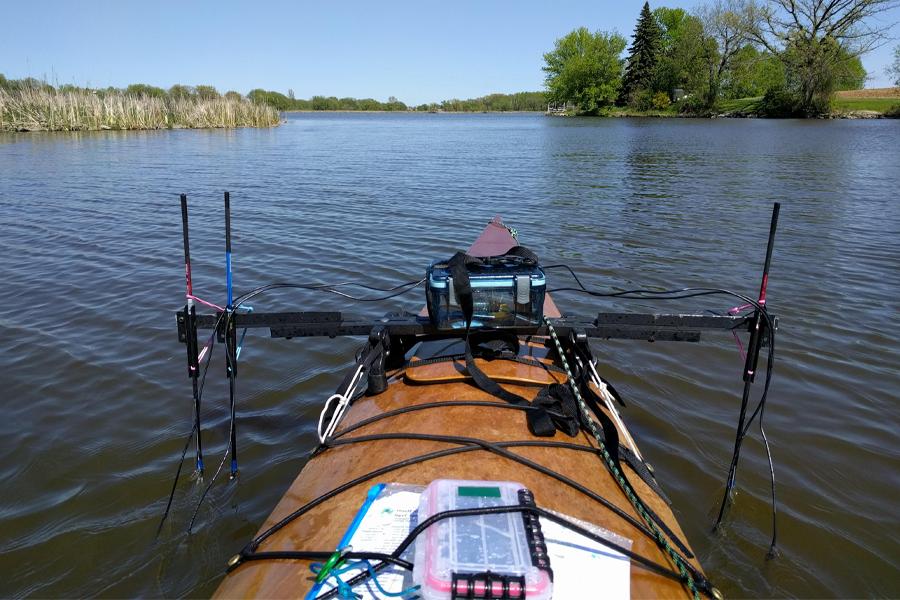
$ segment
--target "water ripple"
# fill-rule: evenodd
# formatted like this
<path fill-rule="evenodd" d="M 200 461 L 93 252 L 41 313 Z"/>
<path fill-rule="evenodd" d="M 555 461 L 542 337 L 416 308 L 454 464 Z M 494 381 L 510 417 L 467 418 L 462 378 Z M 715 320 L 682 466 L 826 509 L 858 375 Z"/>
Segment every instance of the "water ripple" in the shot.
<path fill-rule="evenodd" d="M 274 340 L 252 333 L 244 351 L 238 401 L 241 478 L 214 489 L 190 538 L 183 531 L 202 487 L 185 479 L 160 542 L 151 543 L 191 416 L 192 402 L 172 312 L 184 301 L 178 192 L 190 193 L 195 290 L 213 301 L 223 297 L 221 190 L 232 191 L 236 282 L 239 292 L 273 280 L 312 282 L 361 279 L 377 285 L 420 278 L 428 261 L 463 247 L 498 212 L 520 231 L 521 240 L 550 262 L 565 261 L 599 287 L 720 285 L 753 294 L 762 258 L 771 201 L 784 202 L 770 289 L 771 304 L 781 318 L 777 372 L 766 417 L 780 485 L 780 561 L 764 562 L 769 533 L 768 468 L 757 432 L 746 443 L 737 503 L 723 532 L 709 533 L 727 467 L 740 398 L 740 361 L 732 340 L 711 336 L 700 345 L 606 342 L 595 344 L 604 371 L 630 404 L 624 415 L 673 501 L 678 516 L 714 581 L 730 596 L 897 596 L 897 546 L 887 533 L 896 529 L 899 350 L 894 333 L 900 325 L 900 206 L 897 202 L 900 123 L 736 120 L 548 119 L 531 115 L 309 115 L 294 116 L 276 130 L 0 134 L 0 173 L 0 207 L 0 255 L 4 256 L 0 352 L 0 481 L 7 492 L 0 497 L 0 590 L 3 596 L 201 596 L 215 589 L 225 560 L 251 536 L 300 469 L 314 442 L 317 411 L 350 364 L 359 340 Z M 228 426 L 227 385 L 217 356 L 203 401 L 204 439 L 211 461 L 225 452 Z M 557 299 L 569 314 L 590 314 L 602 310 L 725 310 L 736 302 L 710 299 L 669 305 L 602 301 L 561 293 Z M 337 297 L 291 291 L 254 300 L 259 309 L 348 309 Z M 377 306 L 348 307 L 363 314 L 419 309 L 420 292 Z M 556 272 L 550 285 L 569 284 Z"/>

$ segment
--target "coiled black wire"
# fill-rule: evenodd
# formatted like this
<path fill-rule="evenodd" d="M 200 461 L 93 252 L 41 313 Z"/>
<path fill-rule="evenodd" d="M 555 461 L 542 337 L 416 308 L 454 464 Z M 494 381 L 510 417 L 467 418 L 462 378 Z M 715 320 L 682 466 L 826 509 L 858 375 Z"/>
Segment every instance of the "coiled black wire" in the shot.
<path fill-rule="evenodd" d="M 213 333 L 210 339 L 208 354 L 203 370 L 198 393 L 198 400 L 202 398 L 205 381 L 211 361 L 216 334 L 223 322 L 226 330 L 230 322 L 231 316 L 249 300 L 263 293 L 278 289 L 298 289 L 331 293 L 359 302 L 375 302 L 389 299 L 406 293 L 420 286 L 426 280 L 424 278 L 405 282 L 389 288 L 382 288 L 350 281 L 328 284 L 275 283 L 257 287 L 237 297 L 230 311 L 220 312 L 213 328 Z M 186 442 L 177 467 L 167 504 L 157 529 L 156 536 L 158 536 L 170 512 L 186 455 L 190 443 L 197 431 L 195 424 L 186 438 Z M 211 480 L 206 486 L 192 514 L 188 528 L 190 534 L 201 506 L 222 470 L 227 458 L 230 447 L 226 449 Z M 351 295 L 334 288 L 355 286 L 372 291 L 393 292 L 384 296 L 363 298 Z M 226 335 L 226 360 L 229 368 L 236 367 L 231 362 L 231 353 Z M 233 412 L 229 422 L 229 440 L 235 425 Z"/>

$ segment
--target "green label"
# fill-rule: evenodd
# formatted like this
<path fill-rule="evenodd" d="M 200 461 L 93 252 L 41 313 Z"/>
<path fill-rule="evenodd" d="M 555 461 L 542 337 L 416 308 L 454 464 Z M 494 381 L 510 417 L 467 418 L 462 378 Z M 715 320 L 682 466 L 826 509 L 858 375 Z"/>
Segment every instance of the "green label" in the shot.
<path fill-rule="evenodd" d="M 488 487 L 466 486 L 460 486 L 458 489 L 458 495 L 462 497 L 484 497 L 501 498 L 501 491 L 499 487 Z"/>

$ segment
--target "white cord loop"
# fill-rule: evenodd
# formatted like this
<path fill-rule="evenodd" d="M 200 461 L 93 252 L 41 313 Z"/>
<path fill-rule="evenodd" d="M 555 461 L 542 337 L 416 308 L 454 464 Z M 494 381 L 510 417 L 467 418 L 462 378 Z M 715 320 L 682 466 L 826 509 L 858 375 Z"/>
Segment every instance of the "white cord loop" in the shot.
<path fill-rule="evenodd" d="M 345 390 L 344 394 L 336 393 L 329 397 L 326 401 L 319 418 L 317 431 L 321 443 L 331 436 L 345 413 L 347 407 L 356 393 L 356 389 L 363 379 L 364 367 L 359 365 L 353 377 Z M 328 412 L 331 405 L 334 400 L 338 400 L 327 427 L 323 430 L 323 423 L 325 416 Z"/>

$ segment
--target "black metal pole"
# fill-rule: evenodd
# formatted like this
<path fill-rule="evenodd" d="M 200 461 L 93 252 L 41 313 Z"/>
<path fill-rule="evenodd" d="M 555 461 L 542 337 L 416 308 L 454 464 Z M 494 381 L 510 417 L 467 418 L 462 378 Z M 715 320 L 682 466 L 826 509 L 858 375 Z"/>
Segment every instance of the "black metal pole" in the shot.
<path fill-rule="evenodd" d="M 750 336 L 743 374 L 744 385 L 733 454 L 726 482 L 726 488 L 715 525 L 717 527 L 723 518 L 730 500 L 736 479 L 736 471 L 743 437 L 743 433 L 751 387 L 755 377 L 764 330 L 766 325 L 758 308 L 750 325 Z M 768 280 L 780 207 L 780 203 L 776 202 L 773 209 L 758 302 L 760 306 L 765 307 Z"/>
<path fill-rule="evenodd" d="M 230 442 L 231 464 L 230 472 L 232 480 L 237 474 L 238 468 L 236 441 L 235 381 L 237 372 L 237 339 L 235 318 L 236 314 L 233 309 L 232 270 L 231 259 L 231 226 L 230 193 L 225 190 L 224 195 L 225 217 L 226 265 L 227 309 L 229 318 L 226 334 L 226 347 L 228 358 L 227 374 L 229 381 L 229 400 L 231 415 L 231 431 Z"/>
<path fill-rule="evenodd" d="M 192 279 L 190 253 L 187 198 L 186 194 L 181 194 L 180 198 L 182 217 L 184 253 L 185 258 L 186 296 L 185 317 L 188 373 L 191 378 L 194 403 L 194 423 L 196 431 L 196 467 L 198 472 L 202 473 L 204 469 L 202 450 L 200 413 L 200 400 L 198 382 L 199 370 L 196 309 L 192 296 Z"/>
<path fill-rule="evenodd" d="M 231 221 L 230 198 L 230 193 L 227 191 L 224 192 L 225 218 L 225 230 L 226 246 L 225 250 L 226 266 L 226 280 L 227 302 L 226 306 L 230 309 L 233 302 L 232 272 L 231 253 Z"/>
<path fill-rule="evenodd" d="M 236 442 L 236 421 L 235 398 L 235 383 L 237 372 L 237 341 L 235 315 L 235 311 L 230 311 L 226 333 L 226 348 L 228 359 L 229 399 L 230 403 L 231 419 L 230 451 L 231 457 L 231 479 L 235 478 L 238 471 L 238 464 Z"/>

